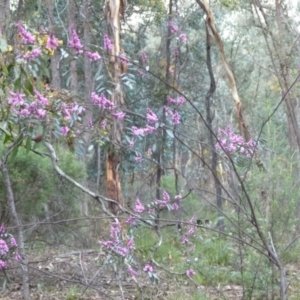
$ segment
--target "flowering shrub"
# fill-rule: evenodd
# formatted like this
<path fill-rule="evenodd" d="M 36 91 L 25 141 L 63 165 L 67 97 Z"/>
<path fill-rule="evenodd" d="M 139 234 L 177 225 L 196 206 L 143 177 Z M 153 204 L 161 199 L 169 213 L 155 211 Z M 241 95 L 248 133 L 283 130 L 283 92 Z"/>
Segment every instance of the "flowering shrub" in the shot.
<path fill-rule="evenodd" d="M 17 243 L 13 235 L 7 233 L 4 225 L 3 223 L 0 227 L 0 270 L 3 270 L 7 268 L 9 259 L 13 257 L 15 260 L 20 261 L 21 259 L 20 255 L 16 252 L 17 248 Z"/>
<path fill-rule="evenodd" d="M 229 124 L 225 129 L 218 128 L 218 141 L 216 145 L 216 149 L 220 151 L 223 151 L 228 155 L 238 154 L 243 155 L 249 157 L 253 156 L 255 154 L 257 147 L 257 143 L 253 140 L 251 139 L 250 141 L 246 142 L 243 137 L 239 135 L 234 133 L 232 128 Z"/>

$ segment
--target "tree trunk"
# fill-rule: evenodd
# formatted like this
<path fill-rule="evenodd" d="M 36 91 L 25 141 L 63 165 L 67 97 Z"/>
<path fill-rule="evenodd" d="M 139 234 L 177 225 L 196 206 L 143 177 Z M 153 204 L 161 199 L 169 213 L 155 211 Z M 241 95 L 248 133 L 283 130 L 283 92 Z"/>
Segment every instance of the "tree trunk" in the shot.
<path fill-rule="evenodd" d="M 77 61 L 75 58 L 70 61 L 70 90 L 74 96 L 77 94 L 78 81 L 77 70 Z M 75 17 L 76 13 L 75 6 L 75 1 L 73 0 L 69 0 L 68 5 L 68 13 L 69 33 L 69 40 L 71 39 L 72 35 L 72 29 L 76 30 L 76 21 Z M 73 54 L 75 54 L 74 51 L 73 49 Z"/>
<path fill-rule="evenodd" d="M 1 0 L 0 3 L 0 35 L 2 35 L 6 38 L 7 26 L 9 24 L 10 18 L 10 0 Z"/>
<path fill-rule="evenodd" d="M 282 24 L 283 22 L 282 17 L 281 6 L 278 0 L 275 0 L 276 18 L 277 27 L 278 31 L 278 35 L 277 40 L 272 32 L 273 28 L 270 24 L 263 7 L 260 1 L 252 1 L 253 6 L 259 21 L 269 54 L 276 76 L 282 92 L 282 96 L 285 96 L 286 112 L 287 122 L 289 134 L 289 140 L 291 147 L 295 148 L 300 150 L 300 136 L 297 118 L 296 117 L 296 108 L 295 106 L 296 100 L 291 93 L 284 95 L 290 87 L 291 83 L 290 77 L 288 71 L 288 53 L 285 46 L 282 42 L 284 35 L 289 33 L 284 32 Z M 262 17 L 264 22 L 260 21 Z"/>
<path fill-rule="evenodd" d="M 56 89 L 60 89 L 61 83 L 60 76 L 59 63 L 59 55 L 57 51 L 58 50 L 55 50 L 54 54 L 51 58 L 50 66 L 51 70 L 51 82 L 52 86 Z M 49 34 L 51 33 L 53 34 L 55 33 L 54 14 L 54 1 L 52 0 L 46 0 L 45 2 L 46 4 L 48 20 Z"/>
<path fill-rule="evenodd" d="M 22 258 L 22 284 L 23 300 L 30 300 L 29 280 L 29 276 L 26 255 L 24 245 L 24 238 L 22 229 L 22 225 L 16 210 L 15 201 L 13 192 L 9 176 L 8 170 L 6 164 L 2 161 L 0 161 L 0 169 L 3 176 L 3 180 L 5 188 L 6 195 L 8 207 L 11 219 L 13 224 L 16 228 L 17 232 L 18 248 L 19 253 Z"/>
<path fill-rule="evenodd" d="M 111 101 L 121 110 L 124 106 L 124 96 L 121 77 L 123 65 L 119 57 L 121 53 L 120 40 L 120 15 L 124 14 L 125 4 L 122 0 L 108 0 L 104 10 L 107 17 L 108 35 L 112 42 L 113 48 L 109 50 L 110 54 L 108 70 L 113 84 L 111 96 Z M 123 121 L 113 118 L 110 130 L 109 131 L 109 137 L 110 143 L 108 149 L 106 164 L 106 171 L 107 193 L 108 198 L 115 200 L 120 206 L 123 206 L 123 200 L 121 186 L 120 176 L 119 172 L 120 168 L 121 158 L 120 148 L 122 139 Z M 118 214 L 118 208 L 116 204 L 112 203 L 110 203 L 110 211 L 116 215 Z"/>
<path fill-rule="evenodd" d="M 243 112 L 242 104 L 239 96 L 234 75 L 226 59 L 223 43 L 215 25 L 213 12 L 211 10 L 207 1 L 208 0 L 196 0 L 196 1 L 205 13 L 207 17 L 206 21 L 208 26 L 212 33 L 216 41 L 220 56 L 229 84 L 234 102 L 235 104 L 236 116 L 240 133 L 246 141 L 249 141 L 251 137 L 246 120 L 245 119 Z"/>

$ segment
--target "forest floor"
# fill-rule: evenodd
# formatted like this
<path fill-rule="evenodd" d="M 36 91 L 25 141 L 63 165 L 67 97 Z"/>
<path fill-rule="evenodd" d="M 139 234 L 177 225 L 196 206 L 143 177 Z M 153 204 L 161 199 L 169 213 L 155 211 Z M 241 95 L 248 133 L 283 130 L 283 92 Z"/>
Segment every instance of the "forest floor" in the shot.
<path fill-rule="evenodd" d="M 128 300 L 135 299 L 142 299 L 140 290 L 145 299 L 188 300 L 216 300 L 220 299 L 237 300 L 242 299 L 243 293 L 242 286 L 234 284 L 224 284 L 216 286 L 197 286 L 186 278 L 179 278 L 169 277 L 164 272 L 158 273 L 159 281 L 157 284 L 153 284 L 146 275 L 142 275 L 138 278 L 139 288 L 132 277 L 123 278 L 118 281 L 114 279 L 116 275 L 99 264 L 99 259 L 104 259 L 105 254 L 95 250 L 72 251 L 68 252 L 60 251 L 52 249 L 48 249 L 42 253 L 37 253 L 29 255 L 30 278 L 30 287 L 33 300 L 60 300 L 64 299 L 69 300 L 81 299 L 85 300 L 104 299 L 124 299 Z M 21 269 L 16 265 L 12 265 L 12 268 L 7 270 L 7 274 L 11 281 L 5 285 L 0 293 L 0 300 L 22 300 L 21 289 L 22 285 L 21 276 Z M 291 283 L 289 288 L 291 294 L 296 289 L 300 278 L 300 266 L 292 265 L 288 267 L 288 274 Z M 4 280 L 4 275 L 0 274 L 0 280 L 1 284 Z M 253 296 L 249 299 L 265 299 Z"/>

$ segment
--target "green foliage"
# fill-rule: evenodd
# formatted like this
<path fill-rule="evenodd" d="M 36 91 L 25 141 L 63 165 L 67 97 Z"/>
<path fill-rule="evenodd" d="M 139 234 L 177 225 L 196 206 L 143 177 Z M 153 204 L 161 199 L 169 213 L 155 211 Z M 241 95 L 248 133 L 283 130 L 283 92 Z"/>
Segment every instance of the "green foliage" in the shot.
<path fill-rule="evenodd" d="M 76 199 L 80 195 L 75 187 L 59 178 L 53 169 L 50 159 L 46 156 L 43 157 L 20 147 L 18 154 L 15 158 L 10 157 L 8 161 L 8 168 L 10 171 L 10 178 L 18 210 L 22 216 L 23 221 L 30 221 L 33 217 L 41 219 L 46 218 L 45 206 L 46 204 L 50 215 L 63 211 L 64 217 L 78 215 L 78 204 L 80 200 Z M 61 167 L 67 174 L 76 180 L 80 181 L 85 178 L 85 168 L 77 159 L 75 155 L 59 146 L 57 150 Z M 2 215 L 7 215 L 7 209 L 2 178 L 0 174 L 0 183 Z M 41 153 L 47 152 L 40 148 Z"/>

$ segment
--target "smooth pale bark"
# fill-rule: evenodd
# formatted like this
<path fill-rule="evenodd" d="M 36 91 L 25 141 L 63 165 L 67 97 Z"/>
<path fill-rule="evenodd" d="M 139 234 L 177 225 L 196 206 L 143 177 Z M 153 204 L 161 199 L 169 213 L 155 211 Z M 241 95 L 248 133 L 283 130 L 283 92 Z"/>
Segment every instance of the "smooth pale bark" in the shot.
<path fill-rule="evenodd" d="M 0 3 L 0 34 L 4 36 L 6 36 L 7 27 L 9 23 L 10 17 L 10 0 L 1 0 Z"/>
<path fill-rule="evenodd" d="M 70 62 L 70 90 L 73 94 L 77 94 L 78 86 L 77 66 L 77 60 L 73 58 Z M 73 0 L 69 0 L 68 3 L 68 13 L 69 33 L 69 40 L 71 39 L 72 35 L 72 29 L 73 27 L 76 31 L 76 20 L 75 18 L 76 14 L 75 1 Z M 73 50 L 73 54 L 75 54 L 74 52 Z"/>
<path fill-rule="evenodd" d="M 110 100 L 121 110 L 124 106 L 124 95 L 122 85 L 121 75 L 124 70 L 124 63 L 118 58 L 122 51 L 120 45 L 120 17 L 124 13 L 125 7 L 125 3 L 121 0 L 108 0 L 105 9 L 105 14 L 107 18 L 108 31 L 108 35 L 111 40 L 113 46 L 109 53 L 109 60 L 108 71 L 113 83 L 112 91 Z M 113 117 L 112 124 L 110 125 L 109 134 L 110 142 L 107 153 L 106 168 L 106 176 L 107 194 L 108 198 L 114 199 L 120 206 L 124 206 L 120 178 L 120 171 L 121 155 L 120 150 L 123 128 L 123 122 Z M 112 212 L 116 215 L 118 214 L 118 207 L 113 203 L 111 203 L 110 208 Z"/>
<path fill-rule="evenodd" d="M 238 92 L 234 75 L 226 59 L 223 43 L 215 25 L 214 17 L 213 13 L 210 8 L 209 4 L 207 0 L 196 0 L 196 1 L 205 13 L 207 17 L 206 22 L 216 41 L 222 63 L 226 74 L 231 91 L 232 97 L 234 101 L 235 105 L 236 116 L 240 133 L 244 137 L 246 141 L 249 141 L 251 138 L 247 123 L 244 116 L 243 111 L 242 104 Z"/>
<path fill-rule="evenodd" d="M 289 71 L 289 67 L 290 63 L 289 58 L 290 54 L 286 45 L 282 42 L 285 34 L 292 34 L 289 32 L 284 31 L 283 23 L 284 23 L 281 5 L 279 1 L 275 0 L 277 34 L 273 34 L 274 29 L 270 22 L 260 1 L 251 1 L 253 9 L 257 16 L 258 24 L 262 31 L 273 67 L 275 73 L 282 92 L 282 96 L 285 96 L 286 112 L 287 122 L 289 133 L 289 139 L 290 145 L 300 151 L 300 135 L 297 117 L 296 116 L 296 99 L 290 91 L 286 96 L 285 94 L 291 86 L 291 81 Z"/>
<path fill-rule="evenodd" d="M 2 161 L 0 161 L 0 170 L 2 174 L 5 190 L 10 217 L 13 224 L 17 231 L 18 251 L 22 258 L 23 258 L 21 266 L 22 268 L 22 294 L 24 300 L 30 300 L 29 280 L 29 276 L 26 256 L 24 244 L 24 238 L 21 221 L 17 213 L 16 209 L 15 200 L 11 184 L 8 170 L 6 164 L 5 165 L 6 158 Z"/>
<path fill-rule="evenodd" d="M 60 76 L 59 63 L 60 65 L 59 59 L 59 55 L 58 50 L 55 50 L 54 54 L 51 58 L 50 66 L 51 70 L 51 82 L 52 86 L 56 89 L 60 89 L 61 83 Z M 48 21 L 49 33 L 55 34 L 54 25 L 54 0 L 45 0 L 45 5 L 46 3 Z"/>

